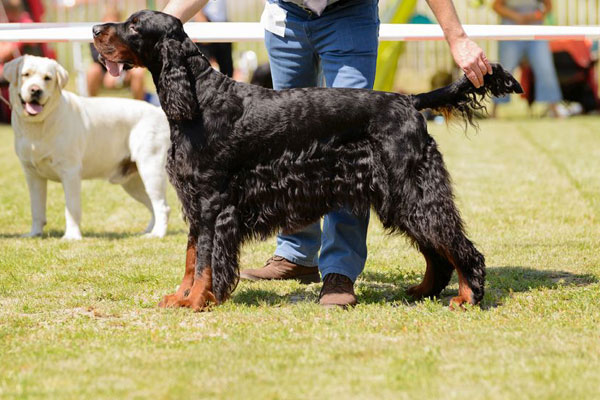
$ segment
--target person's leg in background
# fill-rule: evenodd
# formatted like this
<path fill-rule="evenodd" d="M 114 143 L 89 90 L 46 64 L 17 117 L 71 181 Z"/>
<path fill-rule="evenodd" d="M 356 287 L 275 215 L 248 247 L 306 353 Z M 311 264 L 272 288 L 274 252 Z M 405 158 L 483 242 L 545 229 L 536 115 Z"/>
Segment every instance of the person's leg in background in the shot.
<path fill-rule="evenodd" d="M 232 77 L 234 71 L 232 53 L 232 43 L 211 43 L 210 45 L 211 51 L 219 67 L 220 72 L 224 74 L 229 77 Z"/>
<path fill-rule="evenodd" d="M 535 101 L 548 103 L 551 116 L 562 118 L 569 116 L 569 111 L 560 103 L 562 100 L 562 94 L 558 80 L 553 58 L 549 45 L 547 41 L 526 41 L 526 47 L 527 55 L 532 69 L 535 80 Z"/>
<path fill-rule="evenodd" d="M 128 71 L 128 76 L 130 88 L 131 93 L 133 98 L 139 100 L 144 100 L 145 96 L 145 84 L 144 80 L 145 76 L 145 68 L 133 68 Z"/>
<path fill-rule="evenodd" d="M 292 88 L 317 86 L 319 66 L 317 57 L 305 33 L 304 27 L 311 14 L 291 3 L 283 3 L 277 7 L 287 11 L 285 32 L 284 37 L 265 29 L 265 43 L 269 57 L 274 90 L 278 90 Z M 320 222 L 317 222 L 292 235 L 285 235 L 281 234 L 277 236 L 277 247 L 273 255 L 262 268 L 242 270 L 240 275 L 242 279 L 254 280 L 265 279 L 297 279 L 305 283 L 316 282 L 320 280 L 317 265 L 319 248 L 321 247 L 321 233 Z"/>
<path fill-rule="evenodd" d="M 97 96 L 99 91 L 101 87 L 105 72 L 102 65 L 97 62 L 92 62 L 89 66 L 86 72 L 87 88 L 88 92 L 88 96 Z"/>
<path fill-rule="evenodd" d="M 522 60 L 525 55 L 525 51 L 526 49 L 524 43 L 520 41 L 501 41 L 499 44 L 499 61 L 503 68 L 512 73 L 513 73 Z M 511 100 L 508 95 L 503 97 L 495 98 L 493 100 L 494 104 L 491 116 L 495 119 L 498 105 L 507 103 Z"/>
<path fill-rule="evenodd" d="M 379 21 L 377 0 L 357 0 L 336 4 L 320 18 L 314 20 L 309 24 L 311 41 L 319 55 L 327 87 L 362 88 L 373 89 L 375 76 L 378 42 Z M 343 306 L 357 304 L 352 285 L 364 268 L 367 255 L 366 242 L 369 214 L 357 216 L 344 209 L 328 213 L 323 219 L 323 234 L 318 265 L 324 282 L 319 301 L 323 305 L 339 305 Z"/>

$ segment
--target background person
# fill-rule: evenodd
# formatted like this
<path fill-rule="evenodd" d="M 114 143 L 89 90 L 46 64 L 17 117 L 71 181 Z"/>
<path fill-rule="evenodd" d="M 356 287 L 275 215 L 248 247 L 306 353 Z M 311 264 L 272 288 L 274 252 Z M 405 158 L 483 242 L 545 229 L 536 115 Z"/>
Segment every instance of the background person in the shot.
<path fill-rule="evenodd" d="M 269 56 L 274 89 L 317 86 L 322 76 L 327 87 L 373 88 L 377 53 L 379 21 L 377 0 L 269 0 L 265 5 L 265 10 L 261 19 L 265 28 L 265 42 Z M 327 214 L 324 219 L 322 232 L 319 221 L 292 235 L 278 235 L 276 252 L 261 269 L 242 271 L 241 277 L 248 279 L 298 279 L 306 281 L 318 280 L 317 264 L 324 279 L 319 301 L 323 305 L 347 306 L 357 304 L 352 284 L 363 270 L 367 255 L 366 238 L 369 215 L 355 216 L 344 209 Z M 483 75 L 491 72 L 491 67 L 481 48 L 467 37 L 460 23 L 451 0 L 429 0 L 428 3 L 440 23 L 454 59 L 477 88 L 483 84 Z M 187 22 L 206 3 L 206 0 L 171 0 L 163 10 Z"/>
<path fill-rule="evenodd" d="M 8 90 L 9 85 L 3 75 L 3 67 L 6 62 L 25 54 L 54 58 L 54 52 L 50 50 L 46 43 L 3 42 L 0 42 L 0 93 L 6 100 L 9 97 Z M 35 22 L 29 13 L 25 9 L 22 0 L 2 0 L 0 14 L 0 22 L 7 23 L 30 23 Z M 0 122 L 10 122 L 11 114 L 11 110 L 4 102 L 0 102 Z M 43 9 L 38 13 L 40 17 L 44 10 Z"/>
<path fill-rule="evenodd" d="M 535 78 L 535 100 L 539 102 L 545 102 L 549 104 L 550 115 L 557 117 L 566 117 L 570 114 L 567 109 L 559 103 L 563 100 L 552 55 L 547 41 L 500 41 L 499 46 L 499 60 L 505 69 L 512 73 L 517 66 L 526 58 Z M 541 25 L 545 17 L 552 9 L 551 0 L 494 0 L 493 9 L 502 17 L 501 24 L 536 25 Z M 494 105 L 492 116 L 496 116 L 496 105 L 509 102 L 509 96 L 494 99 Z"/>
<path fill-rule="evenodd" d="M 212 63 L 216 63 L 220 72 L 231 78 L 233 75 L 234 70 L 232 52 L 232 43 L 201 43 L 197 45 L 203 53 Z M 226 0 L 211 0 L 193 19 L 198 22 L 227 22 L 227 4 Z"/>

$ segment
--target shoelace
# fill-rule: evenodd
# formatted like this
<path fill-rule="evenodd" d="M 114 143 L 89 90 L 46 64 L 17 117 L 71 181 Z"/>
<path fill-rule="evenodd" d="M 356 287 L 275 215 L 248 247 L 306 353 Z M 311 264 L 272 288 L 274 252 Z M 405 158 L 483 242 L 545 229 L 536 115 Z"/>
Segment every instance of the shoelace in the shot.
<path fill-rule="evenodd" d="M 273 256 L 269 258 L 266 262 L 264 266 L 265 267 L 269 265 L 275 261 L 276 261 L 275 258 L 279 256 Z"/>

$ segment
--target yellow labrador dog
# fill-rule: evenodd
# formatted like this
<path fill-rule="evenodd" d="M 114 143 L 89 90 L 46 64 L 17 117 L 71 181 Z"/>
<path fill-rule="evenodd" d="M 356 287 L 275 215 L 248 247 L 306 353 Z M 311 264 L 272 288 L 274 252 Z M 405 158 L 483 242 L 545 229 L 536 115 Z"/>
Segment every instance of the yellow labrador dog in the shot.
<path fill-rule="evenodd" d="M 68 77 L 67 71 L 53 59 L 25 55 L 4 65 L 4 75 L 10 83 L 10 101 L 12 108 L 12 124 L 15 136 L 15 148 L 24 170 L 30 194 L 32 221 L 31 231 L 26 236 L 40 236 L 46 221 L 46 194 L 47 180 L 60 181 L 64 188 L 66 207 L 66 228 L 63 239 L 80 239 L 81 206 L 80 202 L 81 180 L 99 178 L 122 185 L 126 192 L 143 204 L 152 212 L 152 218 L 145 232 L 149 236 L 162 237 L 166 233 L 169 210 L 166 201 L 166 156 L 170 143 L 168 122 L 161 109 L 141 101 L 117 98 L 91 98 L 81 97 L 64 90 Z"/>

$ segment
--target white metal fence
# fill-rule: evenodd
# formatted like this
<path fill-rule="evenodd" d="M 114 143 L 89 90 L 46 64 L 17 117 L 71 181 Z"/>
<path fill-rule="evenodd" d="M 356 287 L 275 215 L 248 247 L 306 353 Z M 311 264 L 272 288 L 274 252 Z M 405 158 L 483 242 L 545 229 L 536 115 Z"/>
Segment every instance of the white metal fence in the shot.
<path fill-rule="evenodd" d="M 69 22 L 100 21 L 107 7 L 117 6 L 121 11 L 123 18 L 136 10 L 151 7 L 162 9 L 168 0 L 131 0 L 111 1 L 89 0 L 46 0 L 46 22 Z M 404 53 L 398 62 L 401 75 L 418 76 L 422 78 L 413 81 L 421 81 L 438 70 L 451 70 L 453 63 L 446 44 L 442 42 L 408 42 Z M 553 0 L 553 15 L 558 25 L 600 25 L 600 0 Z M 453 0 L 462 23 L 468 24 L 499 24 L 499 19 L 491 7 L 494 0 Z M 227 0 L 229 21 L 242 22 L 258 21 L 263 8 L 264 0 Z M 266 60 L 263 42 L 235 44 L 235 49 L 239 52 L 245 50 L 253 50 L 259 55 L 259 59 Z M 68 44 L 57 44 L 60 60 L 67 63 L 71 60 L 73 48 Z M 497 41 L 481 41 L 480 44 L 492 60 L 497 59 Z M 416 12 L 435 20 L 425 0 L 418 2 Z M 380 15 L 388 7 L 397 0 L 380 0 Z"/>

